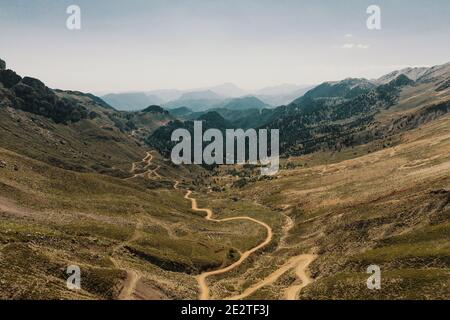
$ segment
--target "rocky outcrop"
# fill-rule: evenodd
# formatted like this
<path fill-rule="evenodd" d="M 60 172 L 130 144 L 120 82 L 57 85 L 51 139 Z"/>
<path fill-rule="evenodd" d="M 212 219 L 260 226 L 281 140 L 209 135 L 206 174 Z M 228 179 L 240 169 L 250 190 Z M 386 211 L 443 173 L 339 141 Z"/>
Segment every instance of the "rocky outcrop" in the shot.
<path fill-rule="evenodd" d="M 23 79 L 12 70 L 5 70 L 1 68 L 7 66 L 1 59 L 0 68 L 0 82 L 4 88 L 0 92 L 0 101 L 7 101 L 6 104 L 14 108 L 19 109 L 36 114 L 47 117 L 58 123 L 76 122 L 80 120 L 88 117 L 88 112 L 86 108 L 78 104 L 76 101 L 58 97 L 52 89 L 46 87 L 44 83 L 37 79 L 29 77 L 24 77 Z"/>
<path fill-rule="evenodd" d="M 11 88 L 22 80 L 22 78 L 13 71 L 11 70 L 0 70 L 0 83 L 2 83 L 4 87 L 9 89 Z"/>

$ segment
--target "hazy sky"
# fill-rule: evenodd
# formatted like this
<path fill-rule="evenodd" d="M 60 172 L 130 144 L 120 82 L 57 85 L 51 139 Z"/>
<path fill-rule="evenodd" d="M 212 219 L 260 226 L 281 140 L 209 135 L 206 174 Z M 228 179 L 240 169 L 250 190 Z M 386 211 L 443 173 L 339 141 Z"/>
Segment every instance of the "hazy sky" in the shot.
<path fill-rule="evenodd" d="M 0 57 L 7 61 L 7 65 L 21 74 L 40 78 L 50 87 L 95 92 L 141 90 L 172 88 L 186 89 L 232 82 L 246 89 L 251 89 L 284 83 L 311 84 L 350 77 L 377 77 L 400 67 L 442 64 L 450 61 L 450 1 L 446 0 L 370 0 L 159 0 L 0 0 Z M 81 7 L 82 30 L 70 32 L 66 27 L 66 8 L 73 3 Z M 381 7 L 382 29 L 378 31 L 368 30 L 366 8 L 374 3 Z"/>

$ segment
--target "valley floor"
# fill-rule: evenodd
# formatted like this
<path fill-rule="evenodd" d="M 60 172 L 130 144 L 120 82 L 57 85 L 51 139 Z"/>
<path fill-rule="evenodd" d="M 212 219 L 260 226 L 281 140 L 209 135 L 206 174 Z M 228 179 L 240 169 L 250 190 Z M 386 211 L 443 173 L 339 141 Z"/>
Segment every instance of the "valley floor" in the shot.
<path fill-rule="evenodd" d="M 398 145 L 372 153 L 370 144 L 333 154 L 319 152 L 308 156 L 287 159 L 277 177 L 272 179 L 255 177 L 239 188 L 232 184 L 238 177 L 225 171 L 214 177 L 200 174 L 201 180 L 190 179 L 168 165 L 155 152 L 147 153 L 143 160 L 130 165 L 132 177 L 121 179 L 93 173 L 79 173 L 57 168 L 4 149 L 0 149 L 0 252 L 0 298 L 5 299 L 340 299 L 407 299 L 450 299 L 450 117 L 446 116 L 403 135 Z M 82 291 L 73 291 L 66 289 L 67 265 L 80 265 L 82 272 Z M 382 290 L 367 290 L 367 266 L 379 264 L 382 274 Z M 207 187 L 215 187 L 222 191 L 209 192 Z"/>

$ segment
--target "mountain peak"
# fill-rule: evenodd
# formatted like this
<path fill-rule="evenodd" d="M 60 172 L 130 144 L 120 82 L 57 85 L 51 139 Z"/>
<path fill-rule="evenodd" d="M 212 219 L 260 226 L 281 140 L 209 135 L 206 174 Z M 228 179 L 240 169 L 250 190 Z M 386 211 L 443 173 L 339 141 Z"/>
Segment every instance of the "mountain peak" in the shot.
<path fill-rule="evenodd" d="M 301 89 L 305 87 L 306 86 L 294 85 L 296 84 L 283 83 L 283 84 L 272 86 L 265 87 L 256 91 L 255 94 L 260 95 L 285 95 L 290 94 Z"/>
<path fill-rule="evenodd" d="M 417 80 L 421 82 L 424 82 L 433 81 L 437 79 L 444 78 L 450 79 L 450 63 L 448 63 L 441 65 L 437 65 L 427 69 Z"/>
<path fill-rule="evenodd" d="M 210 111 L 206 113 L 197 118 L 197 120 L 205 122 L 206 126 L 206 127 L 211 128 L 219 129 L 220 130 L 224 130 L 228 128 L 232 128 L 232 125 L 223 117 L 217 112 L 215 111 Z"/>
<path fill-rule="evenodd" d="M 407 76 L 410 80 L 415 81 L 416 81 L 426 73 L 429 69 L 430 68 L 424 67 L 410 67 L 394 71 L 383 76 L 376 80 L 375 79 L 375 83 L 379 85 L 382 84 L 387 84 L 399 77 L 397 76 L 403 75 Z"/>
<path fill-rule="evenodd" d="M 208 89 L 209 90 L 198 91 L 188 92 L 183 94 L 178 100 L 188 100 L 207 99 L 220 99 L 224 98 L 212 90 Z"/>
<path fill-rule="evenodd" d="M 146 113 L 163 114 L 168 114 L 168 111 L 167 111 L 161 107 L 156 105 L 152 105 L 142 110 L 141 112 Z"/>
<path fill-rule="evenodd" d="M 127 93 L 113 93 L 102 96 L 101 98 L 110 105 L 118 110 L 123 110 L 127 111 L 134 110 L 138 110 L 146 107 L 150 105 L 156 105 L 164 102 L 156 96 L 148 95 L 142 92 L 129 92 Z"/>
<path fill-rule="evenodd" d="M 391 85 L 393 85 L 399 87 L 413 84 L 415 81 L 411 79 L 406 75 L 404 74 L 400 74 L 400 75 L 389 83 Z"/>
<path fill-rule="evenodd" d="M 305 95 L 305 97 L 314 98 L 318 98 L 325 97 L 329 98 L 338 97 L 352 97 L 366 91 L 373 89 L 376 86 L 368 80 L 363 78 L 347 78 L 341 81 L 327 82 L 323 83 L 309 91 Z"/>
<path fill-rule="evenodd" d="M 226 109 L 233 110 L 240 110 L 257 109 L 261 109 L 269 107 L 269 105 L 268 105 L 256 97 L 252 96 L 246 96 L 244 97 L 236 98 L 226 101 L 221 107 Z"/>
<path fill-rule="evenodd" d="M 208 89 L 219 95 L 227 97 L 238 97 L 242 96 L 246 94 L 246 91 L 240 88 L 236 85 L 230 82 L 227 82 L 210 88 Z"/>

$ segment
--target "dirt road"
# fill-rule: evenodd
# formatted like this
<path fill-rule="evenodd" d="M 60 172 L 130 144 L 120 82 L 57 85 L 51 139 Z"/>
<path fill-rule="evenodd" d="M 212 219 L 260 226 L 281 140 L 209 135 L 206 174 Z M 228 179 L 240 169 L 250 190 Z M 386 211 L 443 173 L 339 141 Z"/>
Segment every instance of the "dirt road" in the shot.
<path fill-rule="evenodd" d="M 275 271 L 266 278 L 262 280 L 248 288 L 242 293 L 238 295 L 227 298 L 224 300 L 239 300 L 244 299 L 263 287 L 271 284 L 275 282 L 280 277 L 285 273 L 293 268 L 296 268 L 297 276 L 302 281 L 301 284 L 290 287 L 285 290 L 285 298 L 288 300 L 295 300 L 299 292 L 303 287 L 312 282 L 312 281 L 306 273 L 306 270 L 309 265 L 315 258 L 315 256 L 307 254 L 303 254 L 290 259 L 287 263 L 282 266 Z"/>
<path fill-rule="evenodd" d="M 158 174 L 157 170 L 159 170 L 161 166 L 159 166 L 153 170 L 148 170 L 144 172 L 135 174 L 133 176 L 126 179 L 124 180 L 130 180 L 139 177 L 144 177 L 151 178 L 152 174 L 159 179 L 162 177 Z M 135 173 L 137 164 L 142 163 L 142 162 L 145 164 L 144 169 L 146 169 L 150 166 L 152 165 L 153 157 L 153 155 L 149 152 L 147 152 L 145 157 L 142 161 L 133 163 L 131 168 L 130 173 Z"/>
<path fill-rule="evenodd" d="M 272 241 L 273 235 L 272 228 L 267 224 L 257 219 L 246 216 L 239 216 L 230 218 L 218 219 L 213 219 L 213 211 L 208 208 L 199 208 L 196 198 L 192 197 L 192 191 L 188 190 L 184 197 L 187 200 L 191 201 L 191 207 L 193 211 L 206 213 L 205 220 L 218 223 L 241 220 L 242 221 L 250 221 L 260 225 L 267 230 L 266 238 L 257 246 L 245 252 L 241 253 L 240 257 L 237 261 L 226 267 L 216 270 L 205 272 L 196 277 L 200 291 L 199 296 L 199 300 L 207 300 L 211 299 L 209 287 L 207 283 L 207 278 L 211 276 L 222 274 L 230 271 L 238 267 L 252 254 L 266 246 Z M 289 300 L 293 300 L 297 299 L 300 290 L 312 282 L 312 280 L 307 273 L 308 266 L 317 256 L 309 254 L 303 254 L 292 258 L 286 263 L 277 269 L 266 278 L 258 282 L 245 290 L 240 294 L 225 299 L 228 300 L 237 300 L 244 299 L 263 287 L 271 284 L 288 271 L 294 268 L 300 283 L 292 285 L 284 290 L 284 297 Z M 132 299 L 137 285 L 141 278 L 140 273 L 133 269 L 121 268 L 128 273 L 120 294 L 119 299 L 127 300 Z M 138 224 L 134 235 L 126 242 L 117 247 L 114 251 L 118 250 L 127 243 L 137 240 L 139 236 L 139 229 L 143 226 Z M 148 152 L 142 162 L 146 163 L 145 169 L 149 167 L 153 158 L 152 153 Z M 141 174 L 135 176 L 155 174 L 155 176 L 160 177 L 156 171 L 160 168 L 158 166 L 156 169 L 147 171 Z M 116 267 L 120 268 L 122 264 L 113 258 L 111 259 Z M 173 188 L 178 191 L 179 181 L 175 181 Z M 292 221 L 289 222 L 287 228 L 291 227 Z M 134 162 L 131 170 L 135 170 Z"/>
<path fill-rule="evenodd" d="M 309 284 L 313 282 L 313 279 L 308 275 L 307 270 L 309 266 L 317 257 L 316 255 L 305 254 L 295 258 L 297 263 L 295 270 L 297 278 L 301 281 L 301 283 L 287 288 L 285 291 L 285 296 L 286 300 L 297 300 L 300 291 Z"/>
<path fill-rule="evenodd" d="M 118 245 L 113 249 L 113 253 L 110 259 L 116 268 L 126 271 L 127 275 L 120 293 L 118 297 L 119 300 L 132 300 L 136 298 L 149 298 L 154 299 L 160 297 L 160 294 L 155 290 L 142 282 L 143 275 L 137 270 L 129 268 L 120 260 L 114 257 L 115 253 L 123 248 L 127 245 L 137 240 L 142 236 L 140 231 L 143 227 L 142 221 L 138 220 L 134 233 L 128 240 Z M 136 163 L 145 163 L 144 169 L 146 169 L 152 164 L 153 156 L 151 152 L 147 152 L 145 158 L 140 162 L 133 163 L 131 170 L 132 174 L 136 169 Z M 146 172 L 139 174 L 134 174 L 134 176 L 127 179 L 131 179 L 139 176 L 151 178 L 151 173 L 160 178 L 162 177 L 156 171 L 161 167 L 159 166 L 153 170 L 147 170 Z M 138 284 L 140 284 L 140 288 L 138 288 Z"/>
<path fill-rule="evenodd" d="M 191 197 L 192 191 L 188 190 L 185 196 L 185 199 L 190 200 L 192 205 L 192 210 L 206 213 L 206 218 L 207 220 L 220 223 L 223 222 L 242 220 L 250 221 L 258 224 L 262 226 L 267 229 L 267 234 L 266 239 L 257 246 L 247 251 L 242 253 L 239 260 L 228 266 L 220 269 L 203 273 L 197 276 L 196 279 L 198 283 L 200 291 L 199 298 L 201 300 L 206 300 L 210 299 L 210 291 L 208 286 L 206 282 L 206 279 L 211 276 L 225 273 L 234 269 L 241 265 L 251 254 L 255 252 L 264 247 L 270 243 L 273 237 L 272 227 L 263 222 L 253 218 L 245 216 L 241 216 L 230 218 L 220 219 L 216 219 L 212 218 L 213 214 L 212 210 L 207 208 L 199 208 L 197 202 L 195 198 Z"/>
<path fill-rule="evenodd" d="M 133 269 L 127 268 L 118 258 L 114 258 L 114 254 L 121 249 L 127 245 L 139 239 L 140 235 L 140 231 L 143 225 L 141 221 L 139 220 L 136 225 L 136 227 L 132 237 L 126 241 L 119 244 L 113 249 L 113 253 L 110 259 L 115 267 L 122 270 L 126 271 L 127 275 L 120 293 L 118 297 L 119 300 L 131 300 L 137 284 L 141 277 L 141 274 L 137 271 Z"/>

